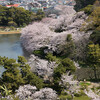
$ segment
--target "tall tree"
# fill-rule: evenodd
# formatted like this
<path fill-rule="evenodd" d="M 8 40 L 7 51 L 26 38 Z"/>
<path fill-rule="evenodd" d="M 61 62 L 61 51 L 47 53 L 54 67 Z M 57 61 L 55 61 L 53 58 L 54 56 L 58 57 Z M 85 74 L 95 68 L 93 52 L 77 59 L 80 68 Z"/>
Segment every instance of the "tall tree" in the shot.
<path fill-rule="evenodd" d="M 93 44 L 89 44 L 91 45 L 88 45 L 87 60 L 87 62 L 90 68 L 91 67 L 92 68 L 94 72 L 94 76 L 96 80 L 98 79 L 97 75 L 97 71 L 100 66 L 100 47 L 97 43 L 97 45 Z"/>

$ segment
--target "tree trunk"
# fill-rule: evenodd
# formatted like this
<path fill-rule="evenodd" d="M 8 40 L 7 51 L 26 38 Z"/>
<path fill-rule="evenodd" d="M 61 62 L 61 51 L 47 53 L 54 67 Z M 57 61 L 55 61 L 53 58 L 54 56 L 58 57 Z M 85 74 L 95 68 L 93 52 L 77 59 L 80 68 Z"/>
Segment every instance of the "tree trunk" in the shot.
<path fill-rule="evenodd" d="M 94 72 L 94 76 L 97 81 L 97 74 L 96 67 L 93 68 Z"/>

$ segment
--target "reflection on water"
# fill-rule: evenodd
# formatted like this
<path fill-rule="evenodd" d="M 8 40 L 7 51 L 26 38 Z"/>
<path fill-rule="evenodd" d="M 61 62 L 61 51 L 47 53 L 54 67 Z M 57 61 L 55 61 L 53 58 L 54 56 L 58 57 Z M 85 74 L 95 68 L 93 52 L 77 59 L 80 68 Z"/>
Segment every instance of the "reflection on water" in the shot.
<path fill-rule="evenodd" d="M 3 56 L 1 57 L 5 56 L 9 58 L 12 58 L 17 59 L 18 56 L 22 56 L 23 54 L 23 53 L 20 42 L 20 34 L 0 34 L 0 56 Z M 1 65 L 0 68 L 0 77 L 5 70 Z"/>
<path fill-rule="evenodd" d="M 11 58 L 18 59 L 16 58 L 20 55 L 23 55 L 23 53 L 20 42 L 20 34 L 2 34 L 4 35 L 0 34 L 0 56 L 5 56 Z"/>

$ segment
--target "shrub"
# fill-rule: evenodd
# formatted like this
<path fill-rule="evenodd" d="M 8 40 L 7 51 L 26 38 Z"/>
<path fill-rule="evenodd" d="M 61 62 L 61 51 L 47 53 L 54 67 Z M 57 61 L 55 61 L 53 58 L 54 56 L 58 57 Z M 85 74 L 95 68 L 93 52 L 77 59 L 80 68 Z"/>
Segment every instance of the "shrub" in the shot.
<path fill-rule="evenodd" d="M 73 72 L 77 69 L 76 68 L 73 62 L 73 61 L 68 58 L 66 58 L 62 60 L 62 64 L 65 68 L 66 66 L 66 71 L 70 71 Z"/>
<path fill-rule="evenodd" d="M 56 56 L 52 56 L 54 55 L 50 53 L 48 53 L 45 58 L 50 61 L 56 61 L 57 60 Z"/>
<path fill-rule="evenodd" d="M 73 97 L 70 95 L 68 95 L 67 98 L 67 100 L 73 100 Z"/>
<path fill-rule="evenodd" d="M 67 95 L 60 95 L 59 98 L 61 100 L 66 100 L 67 99 Z"/>
<path fill-rule="evenodd" d="M 68 34 L 66 40 L 68 42 L 70 42 L 72 39 L 72 35 L 70 34 Z"/>
<path fill-rule="evenodd" d="M 75 98 L 76 97 L 80 97 L 85 95 L 84 91 L 82 90 L 77 93 L 74 93 Z"/>

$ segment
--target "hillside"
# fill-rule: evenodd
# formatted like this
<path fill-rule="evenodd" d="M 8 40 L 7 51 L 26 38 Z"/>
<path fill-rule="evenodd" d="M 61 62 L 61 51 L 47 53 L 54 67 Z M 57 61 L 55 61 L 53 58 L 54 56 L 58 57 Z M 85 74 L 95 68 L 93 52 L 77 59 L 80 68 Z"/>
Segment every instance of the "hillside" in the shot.
<path fill-rule="evenodd" d="M 20 39 L 25 55 L 26 53 L 29 57 L 28 61 L 23 57 L 18 56 L 18 61 L 4 57 L 1 57 L 0 63 L 6 70 L 3 74 L 1 79 L 0 81 L 3 85 L 0 90 L 2 94 L 4 99 L 9 100 L 100 100 L 100 40 L 100 4 L 99 0 L 87 0 L 89 1 L 83 0 L 76 0 L 76 4 L 75 7 L 71 6 L 62 5 L 58 5 L 54 8 L 58 11 L 57 16 L 55 12 L 55 15 L 58 17 L 50 16 L 44 18 L 40 21 L 34 22 L 23 28 Z"/>

